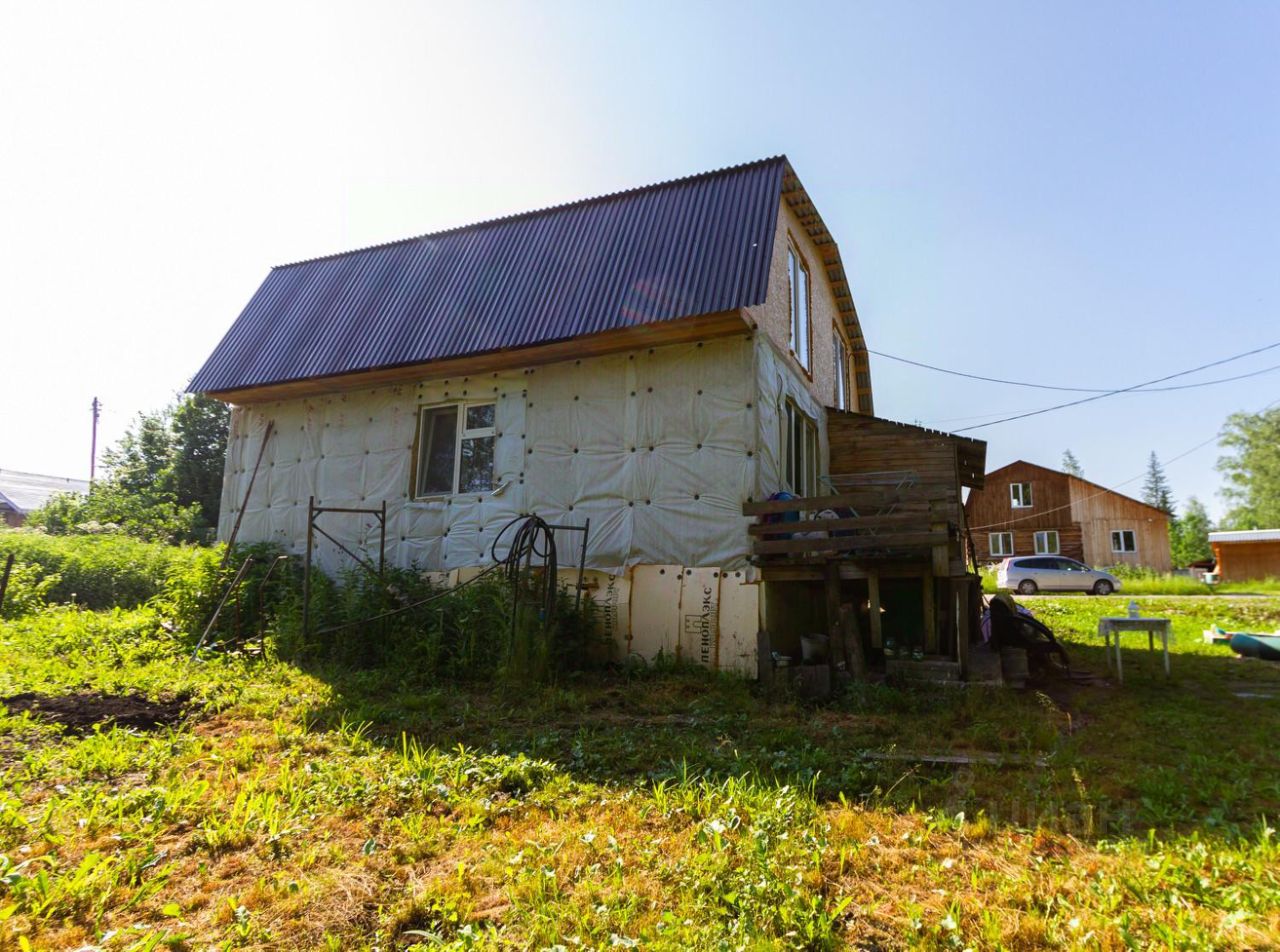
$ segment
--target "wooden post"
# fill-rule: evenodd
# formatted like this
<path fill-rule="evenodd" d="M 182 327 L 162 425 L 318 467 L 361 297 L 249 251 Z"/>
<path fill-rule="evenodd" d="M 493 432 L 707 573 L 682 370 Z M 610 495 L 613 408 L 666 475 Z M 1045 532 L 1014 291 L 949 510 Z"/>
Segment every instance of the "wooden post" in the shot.
<path fill-rule="evenodd" d="M 841 604 L 840 593 L 840 574 L 839 563 L 834 560 L 827 560 L 825 567 L 825 593 L 827 628 L 829 641 L 828 656 L 828 664 L 831 670 L 832 684 L 835 684 L 836 658 L 846 658 L 846 649 L 840 615 Z"/>
<path fill-rule="evenodd" d="M 841 607 L 841 624 L 844 638 L 846 663 L 847 669 L 855 681 L 862 682 L 867 679 L 867 665 L 860 627 L 857 620 L 856 606 L 844 603 Z"/>
<path fill-rule="evenodd" d="M 869 598 L 869 610 L 871 639 L 873 647 L 878 649 L 883 647 L 883 640 L 880 597 L 879 578 L 877 574 L 873 573 L 868 575 L 867 579 Z"/>
<path fill-rule="evenodd" d="M 274 420 L 270 420 L 267 424 L 251 476 L 226 545 L 227 545 L 222 562 L 224 568 L 229 562 L 232 549 L 237 539 L 243 517 L 253 489 L 267 445 L 274 431 Z"/>
<path fill-rule="evenodd" d="M 10 552 L 7 557 L 2 576 L 0 576 L 0 608 L 2 608 L 8 585 L 10 578 L 12 567 L 15 561 L 16 553 Z"/>
<path fill-rule="evenodd" d="M 922 577 L 923 602 L 924 616 L 924 649 L 927 654 L 936 654 L 938 649 L 938 622 L 935 595 L 934 575 L 926 569 Z"/>
<path fill-rule="evenodd" d="M 931 551 L 933 575 L 940 578 L 950 576 L 950 541 L 932 545 Z M 949 533 L 949 524 L 946 517 L 947 513 L 947 504 L 938 500 L 932 500 L 929 505 L 930 513 L 930 520 L 929 529 L 930 533 Z"/>
<path fill-rule="evenodd" d="M 967 576 L 963 581 L 955 586 L 955 600 L 957 643 L 957 658 L 960 668 L 960 679 L 966 681 L 969 671 L 969 641 L 972 635 L 971 614 L 972 595 L 974 586 Z"/>
<path fill-rule="evenodd" d="M 306 549 L 304 565 L 302 621 L 302 638 L 304 645 L 308 641 L 310 629 L 310 597 L 315 510 L 315 498 L 313 494 L 309 497 L 308 510 L 308 523 L 306 539 Z"/>

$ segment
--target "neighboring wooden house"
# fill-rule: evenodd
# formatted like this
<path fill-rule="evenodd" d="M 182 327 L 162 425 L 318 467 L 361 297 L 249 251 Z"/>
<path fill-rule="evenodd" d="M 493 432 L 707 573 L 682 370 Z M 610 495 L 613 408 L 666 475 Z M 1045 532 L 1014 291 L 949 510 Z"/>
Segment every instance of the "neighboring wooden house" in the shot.
<path fill-rule="evenodd" d="M 86 494 L 89 488 L 89 481 L 0 469 L 0 523 L 13 527 L 21 526 L 30 512 L 41 507 L 56 495 L 64 493 Z"/>
<path fill-rule="evenodd" d="M 1136 565 L 1167 573 L 1172 568 L 1168 515 L 1160 509 L 1075 476 L 1020 460 L 987 474 L 985 488 L 971 492 L 964 506 L 977 559 L 987 563 L 1015 555 L 1058 554 L 1095 566 Z"/>
<path fill-rule="evenodd" d="M 1271 578 L 1280 578 L 1280 529 L 1210 532 L 1209 539 L 1216 561 L 1215 572 L 1222 582 L 1254 581 Z"/>
<path fill-rule="evenodd" d="M 874 575 L 908 578 L 890 597 L 913 600 L 934 652 L 958 658 L 955 600 L 974 591 L 959 554 L 961 479 L 980 486 L 984 444 L 875 419 L 865 343 L 838 248 L 787 159 L 778 158 L 274 269 L 189 386 L 233 404 L 219 534 L 301 550 L 307 545 L 310 505 L 385 509 L 387 562 L 457 576 L 490 562 L 490 542 L 513 516 L 534 512 L 553 524 L 588 526 L 588 579 L 621 650 L 648 657 L 664 652 L 727 669 L 756 672 L 762 626 L 772 648 L 798 656 L 800 634 L 829 628 L 841 605 L 874 600 Z M 805 497 L 806 511 L 838 504 L 850 516 L 821 548 L 754 524 L 761 503 L 779 490 Z M 325 526 L 347 548 L 368 551 L 380 541 L 377 520 L 349 514 Z M 829 614 L 814 618 L 812 583 L 826 577 L 826 563 L 838 563 L 843 582 L 826 589 L 839 600 Z M 340 548 L 318 537 L 315 557 L 329 570 L 350 564 Z M 885 613 L 889 625 L 912 612 Z"/>

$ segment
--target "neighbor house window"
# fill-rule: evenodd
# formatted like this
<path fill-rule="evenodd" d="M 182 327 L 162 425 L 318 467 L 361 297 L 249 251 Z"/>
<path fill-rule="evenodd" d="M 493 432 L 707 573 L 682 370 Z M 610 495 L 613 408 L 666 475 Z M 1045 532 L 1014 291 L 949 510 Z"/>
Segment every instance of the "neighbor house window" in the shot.
<path fill-rule="evenodd" d="M 1032 485 L 1029 481 L 1019 483 L 1010 483 L 1010 490 L 1011 504 L 1013 508 L 1028 508 L 1032 506 Z"/>
<path fill-rule="evenodd" d="M 1111 532 L 1111 547 L 1113 553 L 1132 553 L 1136 552 L 1136 535 L 1134 530 L 1123 529 L 1125 530 L 1115 530 Z"/>
<path fill-rule="evenodd" d="M 793 246 L 788 246 L 788 266 L 790 297 L 790 349 L 807 372 L 810 368 L 810 352 L 809 273 L 806 265 Z"/>
<path fill-rule="evenodd" d="M 784 490 L 798 496 L 812 496 L 817 494 L 817 481 L 819 464 L 817 424 L 809 417 L 791 400 L 786 400 L 782 416 L 782 482 Z"/>
<path fill-rule="evenodd" d="M 414 497 L 419 498 L 458 493 L 487 492 L 493 488 L 495 425 L 495 403 L 457 404 L 421 408 L 419 420 Z"/>
<path fill-rule="evenodd" d="M 1059 553 L 1059 533 L 1055 530 L 1047 530 L 1045 531 L 1037 531 L 1034 535 L 1034 552 L 1039 555 L 1051 555 Z"/>
<path fill-rule="evenodd" d="M 850 390 L 850 357 L 848 348 L 838 330 L 833 329 L 835 386 L 836 407 L 841 410 L 847 410 L 851 409 Z"/>
<path fill-rule="evenodd" d="M 1003 557 L 1014 555 L 1013 542 L 1013 532 L 989 533 L 989 547 L 990 555 Z"/>

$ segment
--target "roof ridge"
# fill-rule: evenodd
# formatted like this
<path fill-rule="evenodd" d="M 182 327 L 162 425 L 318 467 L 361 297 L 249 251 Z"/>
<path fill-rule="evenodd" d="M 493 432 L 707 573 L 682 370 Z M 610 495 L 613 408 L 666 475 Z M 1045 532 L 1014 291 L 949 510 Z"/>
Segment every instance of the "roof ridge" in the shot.
<path fill-rule="evenodd" d="M 779 162 L 789 162 L 785 153 L 670 179 L 501 216 L 460 225 L 407 237 L 346 250 L 292 261 L 272 266 L 273 271 L 349 256 L 470 230 L 603 202 L 678 185 Z"/>
<path fill-rule="evenodd" d="M 72 477 L 68 477 L 10 469 L 0 468 L 0 475 L 28 476 L 46 479 L 60 480 L 74 482 L 89 482 L 89 480 Z"/>

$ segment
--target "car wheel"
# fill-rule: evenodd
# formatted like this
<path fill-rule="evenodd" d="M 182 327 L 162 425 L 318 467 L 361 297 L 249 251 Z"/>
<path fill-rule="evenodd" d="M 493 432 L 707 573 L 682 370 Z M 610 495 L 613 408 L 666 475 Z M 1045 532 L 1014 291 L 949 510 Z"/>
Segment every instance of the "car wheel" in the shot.
<path fill-rule="evenodd" d="M 1035 595 L 1038 591 L 1038 586 L 1032 579 L 1025 579 L 1019 583 L 1017 590 L 1021 595 Z"/>
<path fill-rule="evenodd" d="M 1096 582 L 1092 590 L 1095 595 L 1100 596 L 1106 596 L 1112 594 L 1114 590 L 1113 584 L 1104 579 Z"/>

